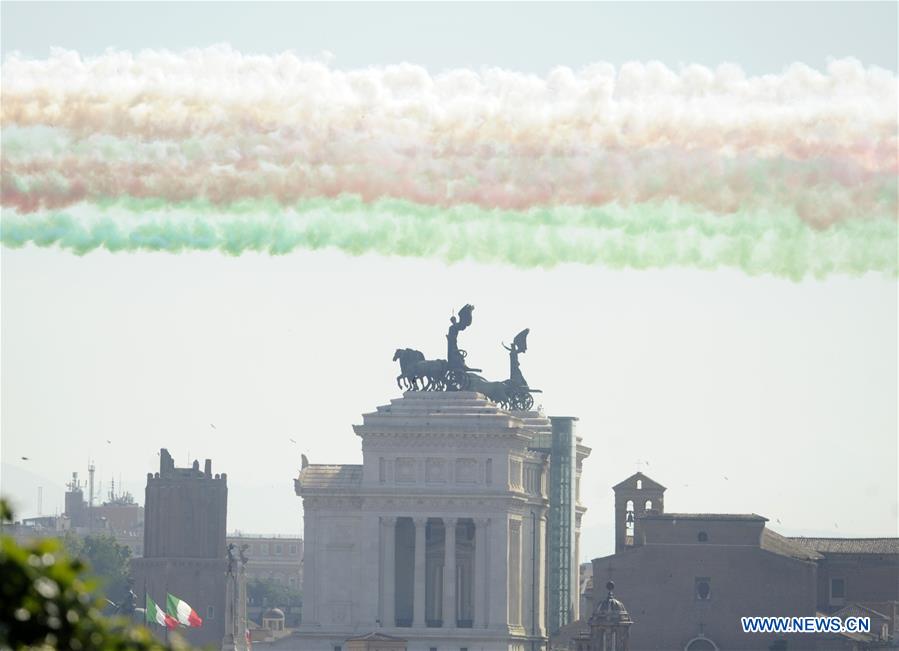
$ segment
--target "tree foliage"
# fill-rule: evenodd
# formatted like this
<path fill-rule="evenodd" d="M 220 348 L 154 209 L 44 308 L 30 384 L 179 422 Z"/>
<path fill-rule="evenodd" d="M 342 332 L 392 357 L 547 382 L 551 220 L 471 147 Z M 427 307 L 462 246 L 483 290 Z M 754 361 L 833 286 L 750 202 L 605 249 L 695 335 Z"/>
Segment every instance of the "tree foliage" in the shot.
<path fill-rule="evenodd" d="M 302 596 L 300 591 L 270 579 L 253 578 L 247 581 L 247 596 L 250 603 L 255 606 L 282 607 L 299 606 L 302 602 Z"/>
<path fill-rule="evenodd" d="M 87 577 L 84 562 L 69 557 L 58 540 L 46 539 L 22 546 L 9 536 L 1 535 L 0 541 L 0 649 L 69 649 L 73 651 L 169 651 L 188 648 L 177 641 L 167 645 L 156 640 L 144 626 L 135 626 L 123 618 L 106 618 L 100 612 L 100 602 L 95 593 L 96 582 Z M 12 513 L 5 501 L 0 500 L 0 520 L 12 521 Z"/>
<path fill-rule="evenodd" d="M 110 599 L 117 602 L 124 596 L 127 588 L 127 579 L 130 569 L 131 552 L 129 548 L 118 544 L 112 536 L 107 534 L 92 534 L 82 537 L 70 532 L 64 538 L 64 546 L 69 555 L 79 559 L 86 563 L 91 574 L 98 579 L 98 587 L 102 593 Z"/>

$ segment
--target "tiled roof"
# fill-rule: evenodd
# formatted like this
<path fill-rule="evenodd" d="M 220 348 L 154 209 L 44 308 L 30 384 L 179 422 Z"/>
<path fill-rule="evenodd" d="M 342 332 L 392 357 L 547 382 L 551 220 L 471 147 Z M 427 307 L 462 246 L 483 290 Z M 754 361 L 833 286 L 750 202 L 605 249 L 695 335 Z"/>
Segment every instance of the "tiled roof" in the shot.
<path fill-rule="evenodd" d="M 298 482 L 305 488 L 356 488 L 361 485 L 362 477 L 362 465 L 338 465 L 310 464 L 301 471 Z"/>
<path fill-rule="evenodd" d="M 646 520 L 654 519 L 669 520 L 709 520 L 732 521 L 753 521 L 764 522 L 768 519 L 756 514 L 713 514 L 691 513 L 663 513 L 659 514 L 653 513 L 648 513 L 639 517 Z"/>
<path fill-rule="evenodd" d="M 820 553 L 870 554 L 899 554 L 899 538 L 822 538 L 792 537 L 788 539 L 795 544 L 814 550 Z"/>
<path fill-rule="evenodd" d="M 845 619 L 848 617 L 857 617 L 872 616 L 885 620 L 889 620 L 888 616 L 861 603 L 852 603 L 835 612 L 834 615 Z"/>
<path fill-rule="evenodd" d="M 793 543 L 790 539 L 767 528 L 764 528 L 761 541 L 761 548 L 773 553 L 801 560 L 816 560 L 822 557 L 815 550 Z"/>

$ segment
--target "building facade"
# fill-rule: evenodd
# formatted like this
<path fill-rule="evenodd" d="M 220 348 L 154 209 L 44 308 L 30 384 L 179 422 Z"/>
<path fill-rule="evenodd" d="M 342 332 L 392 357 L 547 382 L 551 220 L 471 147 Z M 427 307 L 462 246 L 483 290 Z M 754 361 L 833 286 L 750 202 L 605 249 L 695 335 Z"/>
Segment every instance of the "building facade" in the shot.
<path fill-rule="evenodd" d="M 272 581 L 286 586 L 291 589 L 299 590 L 302 584 L 303 550 L 303 539 L 299 537 L 283 536 L 272 536 L 235 532 L 227 536 L 227 544 L 233 544 L 239 549 L 244 545 L 248 545 L 246 553 L 249 558 L 246 568 L 247 580 L 259 579 Z"/>
<path fill-rule="evenodd" d="M 163 608 L 168 593 L 189 603 L 204 621 L 200 628 L 183 628 L 179 631 L 191 645 L 221 645 L 225 632 L 226 517 L 227 513 L 227 477 L 224 473 L 213 475 L 211 461 L 207 459 L 203 471 L 196 460 L 191 468 L 176 468 L 173 459 L 165 448 L 160 453 L 160 468 L 158 473 L 148 473 L 145 504 L 144 557 L 133 560 L 131 566 L 139 603 L 144 605 L 147 595 Z M 161 627 L 154 627 L 154 632 L 163 635 Z"/>
<path fill-rule="evenodd" d="M 791 649 L 854 649 L 881 648 L 894 640 L 895 615 L 899 610 L 899 539 L 824 539 L 784 537 L 766 526 L 767 518 L 754 514 L 665 513 L 663 498 L 665 488 L 640 472 L 614 486 L 616 554 L 593 560 L 593 586 L 612 580 L 621 588 L 616 589 L 635 620 L 629 641 L 633 650 L 666 649 L 692 651 Z M 748 634 L 741 631 L 742 616 L 786 616 L 813 617 L 820 614 L 871 615 L 873 629 L 870 635 Z"/>
<path fill-rule="evenodd" d="M 581 509 L 575 499 L 581 463 L 590 452 L 573 435 L 572 418 L 554 422 L 536 412 L 508 412 L 474 392 L 409 392 L 364 417 L 355 430 L 362 441 L 362 465 L 305 465 L 294 487 L 303 500 L 305 552 L 303 583 L 303 649 L 331 651 L 349 638 L 375 630 L 406 640 L 411 651 L 462 649 L 518 651 L 546 646 L 548 599 L 560 599 L 567 618 L 578 614 L 577 538 Z M 552 443 L 557 440 L 570 442 L 564 468 L 551 469 Z M 553 538 L 567 534 L 566 545 L 551 544 Z M 554 501 L 564 513 L 551 513 Z"/>

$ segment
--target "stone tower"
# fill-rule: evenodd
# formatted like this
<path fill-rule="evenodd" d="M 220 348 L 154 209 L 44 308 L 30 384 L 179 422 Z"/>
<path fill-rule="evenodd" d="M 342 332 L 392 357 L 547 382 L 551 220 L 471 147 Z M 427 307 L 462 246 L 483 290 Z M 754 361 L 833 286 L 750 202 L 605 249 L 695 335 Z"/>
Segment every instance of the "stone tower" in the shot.
<path fill-rule="evenodd" d="M 176 468 L 173 459 L 165 448 L 160 453 L 160 468 L 158 473 L 148 473 L 145 500 L 144 557 L 132 560 L 132 572 L 140 604 L 145 603 L 145 594 L 165 609 L 166 594 L 173 594 L 190 604 L 203 620 L 202 628 L 183 628 L 179 631 L 188 642 L 194 645 L 220 645 L 224 634 L 225 584 L 226 563 L 225 556 L 227 499 L 227 475 L 212 475 L 211 460 L 206 460 L 204 470 L 200 470 L 198 460 L 189 468 Z"/>
<path fill-rule="evenodd" d="M 641 544 L 639 533 L 639 520 L 641 516 L 649 512 L 656 513 L 664 513 L 664 493 L 666 488 L 640 472 L 638 472 L 613 487 L 615 495 L 615 552 L 619 553 L 625 550 Z"/>

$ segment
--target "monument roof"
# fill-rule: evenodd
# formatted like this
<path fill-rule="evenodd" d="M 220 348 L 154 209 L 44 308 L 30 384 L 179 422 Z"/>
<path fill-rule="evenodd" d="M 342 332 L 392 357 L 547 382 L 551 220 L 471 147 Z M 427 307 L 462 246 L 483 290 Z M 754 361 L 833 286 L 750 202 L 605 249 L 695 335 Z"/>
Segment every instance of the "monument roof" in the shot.
<path fill-rule="evenodd" d="M 487 434 L 520 434 L 532 437 L 536 431 L 551 428 L 549 420 L 537 412 L 511 412 L 502 408 L 479 393 L 472 391 L 408 391 L 400 398 L 392 399 L 389 405 L 378 406 L 377 410 L 363 415 L 363 424 L 353 426 L 358 436 L 383 433 L 420 435 L 425 432 L 464 435 L 468 433 L 480 436 Z"/>
<path fill-rule="evenodd" d="M 899 538 L 825 538 L 791 537 L 789 539 L 793 544 L 822 553 L 874 554 L 899 554 Z"/>
<path fill-rule="evenodd" d="M 371 632 L 360 636 L 348 638 L 346 641 L 389 641 L 393 642 L 396 641 L 405 642 L 405 639 L 394 636 L 392 636 L 377 632 Z"/>
<path fill-rule="evenodd" d="M 355 488 L 361 485 L 363 470 L 362 465 L 351 465 L 311 464 L 300 470 L 299 481 L 302 486 L 308 488 Z"/>

